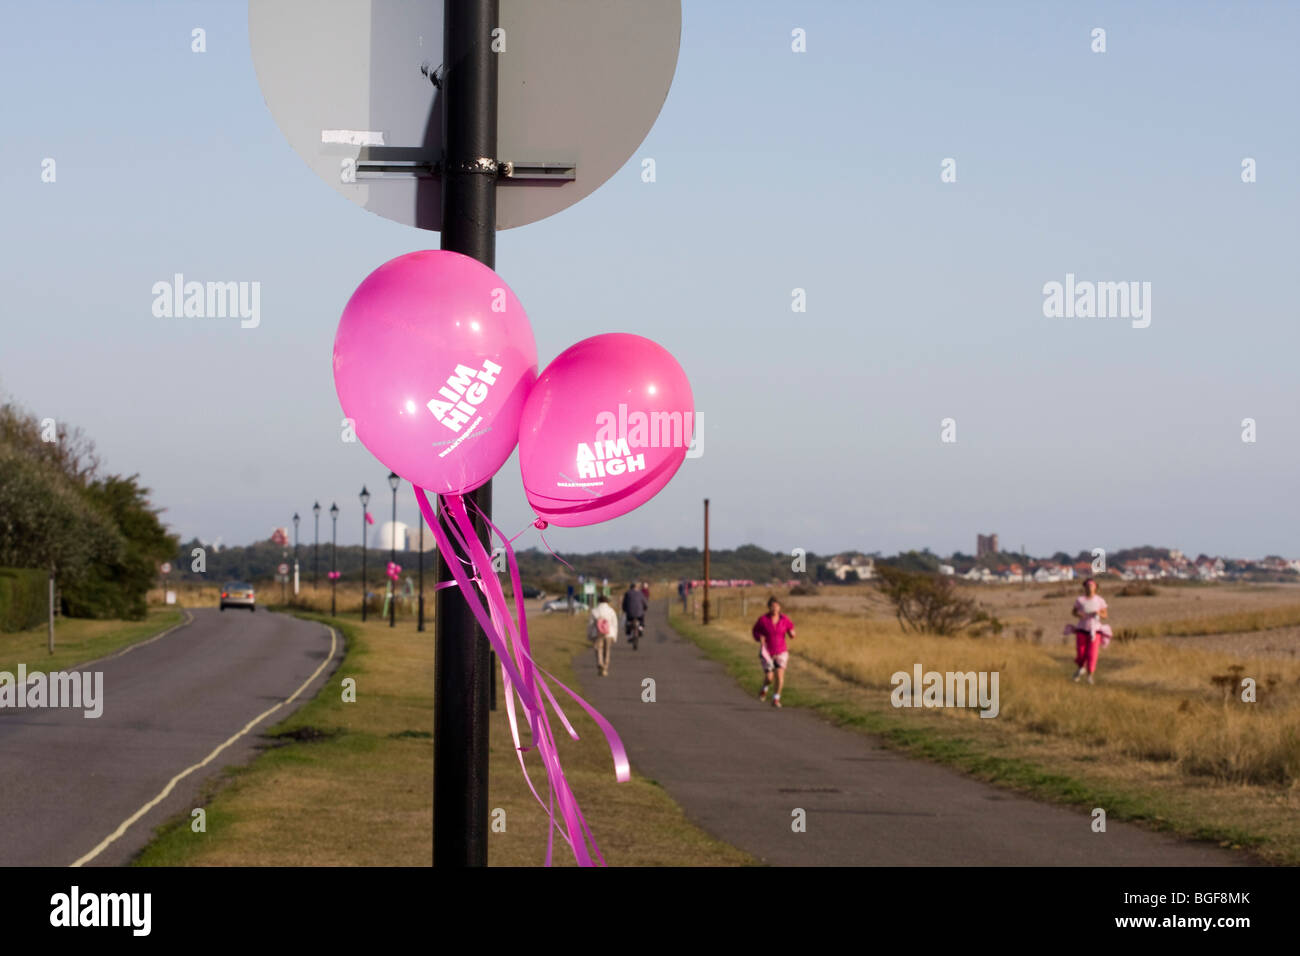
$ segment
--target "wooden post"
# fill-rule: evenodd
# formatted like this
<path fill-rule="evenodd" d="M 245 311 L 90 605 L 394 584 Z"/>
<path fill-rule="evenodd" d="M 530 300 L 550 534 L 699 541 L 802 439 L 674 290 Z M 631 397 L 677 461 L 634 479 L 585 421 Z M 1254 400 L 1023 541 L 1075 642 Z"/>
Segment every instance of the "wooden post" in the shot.
<path fill-rule="evenodd" d="M 708 625 L 710 618 L 709 595 L 710 567 L 709 538 L 709 499 L 704 499 L 704 537 L 703 570 L 704 581 L 703 586 L 702 623 Z"/>
<path fill-rule="evenodd" d="M 49 572 L 48 583 L 48 651 L 51 656 L 54 652 L 54 622 L 55 610 L 54 606 L 55 596 L 55 573 L 52 567 Z"/>

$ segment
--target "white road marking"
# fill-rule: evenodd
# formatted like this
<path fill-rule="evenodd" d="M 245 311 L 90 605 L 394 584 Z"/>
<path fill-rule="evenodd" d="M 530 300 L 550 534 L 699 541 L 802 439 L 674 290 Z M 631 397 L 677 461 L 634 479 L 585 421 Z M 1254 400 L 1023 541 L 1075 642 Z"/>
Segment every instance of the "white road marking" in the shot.
<path fill-rule="evenodd" d="M 122 656 L 138 648 L 152 643 L 193 622 L 193 616 L 187 608 L 181 607 L 185 615 L 185 620 L 146 640 L 131 645 L 121 650 L 100 658 L 69 668 L 70 671 L 82 670 L 96 664 Z"/>
<path fill-rule="evenodd" d="M 168 796 L 179 781 L 210 763 L 224 750 L 250 731 L 256 725 L 267 717 L 299 696 L 319 675 L 333 659 L 337 645 L 337 632 L 330 626 L 331 648 L 325 660 L 307 680 L 290 696 L 251 720 L 239 731 L 217 747 L 201 761 L 184 770 L 172 778 L 160 793 L 129 817 L 111 834 L 93 849 L 71 864 L 72 867 L 79 867 L 91 861 L 122 836 L 135 823 Z"/>

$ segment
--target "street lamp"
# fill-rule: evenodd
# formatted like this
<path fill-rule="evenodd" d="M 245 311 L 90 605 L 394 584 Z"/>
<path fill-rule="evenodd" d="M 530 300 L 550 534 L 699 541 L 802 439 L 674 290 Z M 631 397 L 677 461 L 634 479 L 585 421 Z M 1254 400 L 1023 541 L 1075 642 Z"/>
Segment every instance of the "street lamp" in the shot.
<path fill-rule="evenodd" d="M 313 578 L 312 582 L 313 590 L 317 588 L 318 550 L 319 548 L 319 520 L 321 509 L 318 500 L 313 506 L 313 511 L 315 519 L 315 541 L 313 555 Z"/>
<path fill-rule="evenodd" d="M 359 496 L 363 511 L 362 524 L 362 597 L 361 619 L 364 623 L 367 617 L 366 600 L 366 521 L 367 507 L 371 496 L 364 485 Z"/>
<path fill-rule="evenodd" d="M 298 568 L 299 564 L 298 560 L 299 550 L 299 528 L 300 518 L 299 514 L 295 512 L 292 519 L 294 528 L 294 561 L 293 568 L 295 597 L 296 599 L 298 588 Z"/>
<path fill-rule="evenodd" d="M 396 496 L 401 480 L 396 473 L 390 472 L 388 480 L 392 493 L 392 517 L 390 541 L 390 562 L 395 563 L 396 525 Z M 397 593 L 397 582 L 394 577 L 391 581 L 392 597 L 390 601 L 390 628 L 395 626 L 395 612 Z"/>
<path fill-rule="evenodd" d="M 337 531 L 337 520 L 339 509 L 336 503 L 332 503 L 329 512 L 333 522 L 333 529 L 331 555 L 331 615 L 336 615 L 336 595 L 337 573 L 336 553 Z"/>

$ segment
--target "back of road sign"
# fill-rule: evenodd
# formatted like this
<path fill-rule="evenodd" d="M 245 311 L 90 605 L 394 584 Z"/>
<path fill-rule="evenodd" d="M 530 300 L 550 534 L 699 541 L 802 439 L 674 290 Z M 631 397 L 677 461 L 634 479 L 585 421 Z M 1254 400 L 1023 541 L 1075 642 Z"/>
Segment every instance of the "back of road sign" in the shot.
<path fill-rule="evenodd" d="M 437 231 L 441 225 L 441 184 L 435 170 L 442 153 L 442 120 L 436 79 L 442 67 L 443 0 L 249 0 L 249 31 L 255 69 L 269 109 L 294 150 L 337 192 L 374 213 L 405 224 Z M 681 24 L 681 0 L 500 0 L 500 26 L 491 39 L 498 62 L 498 161 L 513 164 L 513 175 L 498 180 L 497 229 L 532 223 L 567 208 L 597 189 L 629 160 L 654 123 L 670 88 L 677 61 Z"/>

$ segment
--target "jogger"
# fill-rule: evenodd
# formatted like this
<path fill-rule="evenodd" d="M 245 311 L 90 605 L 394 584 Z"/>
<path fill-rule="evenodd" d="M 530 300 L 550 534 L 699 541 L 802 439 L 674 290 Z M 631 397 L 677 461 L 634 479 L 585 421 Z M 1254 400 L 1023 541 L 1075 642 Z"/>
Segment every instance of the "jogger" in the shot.
<path fill-rule="evenodd" d="M 780 602 L 773 596 L 768 599 L 768 613 L 759 617 L 753 628 L 752 635 L 760 644 L 759 659 L 764 672 L 764 681 L 759 696 L 760 702 L 765 701 L 774 675 L 776 688 L 772 703 L 774 707 L 780 707 L 785 673 L 788 663 L 787 637 L 791 639 L 795 637 L 794 625 L 788 617 L 782 614 Z"/>
<path fill-rule="evenodd" d="M 1076 671 L 1072 680 L 1077 681 L 1086 674 L 1088 683 L 1092 683 L 1100 649 L 1108 644 L 1112 635 L 1110 625 L 1101 623 L 1108 617 L 1107 603 L 1098 593 L 1098 587 L 1095 579 L 1089 578 L 1083 582 L 1084 595 L 1076 599 L 1073 609 L 1076 622 L 1065 625 L 1066 636 L 1073 632 L 1076 638 Z"/>

